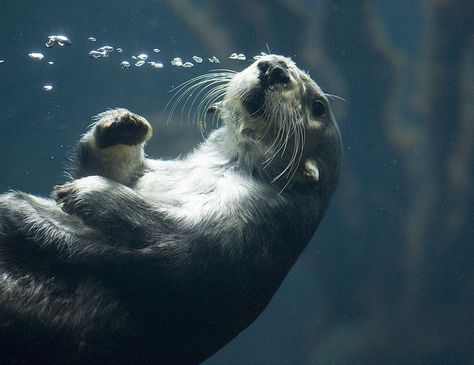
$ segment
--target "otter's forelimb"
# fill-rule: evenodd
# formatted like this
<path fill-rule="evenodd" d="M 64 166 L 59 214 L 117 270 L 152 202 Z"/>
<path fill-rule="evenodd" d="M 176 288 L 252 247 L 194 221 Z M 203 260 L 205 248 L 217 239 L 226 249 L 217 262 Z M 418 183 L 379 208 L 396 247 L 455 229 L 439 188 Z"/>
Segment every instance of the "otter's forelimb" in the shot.
<path fill-rule="evenodd" d="M 161 238 L 170 227 L 165 226 L 167 219 L 164 213 L 160 211 L 159 207 L 148 201 L 143 196 L 127 186 L 100 176 L 90 176 L 75 180 L 60 186 L 56 186 L 53 192 L 53 196 L 64 212 L 80 218 L 88 226 L 98 231 L 117 245 L 136 248 L 153 244 Z"/>
<path fill-rule="evenodd" d="M 73 176 L 77 178 L 94 175 L 100 175 L 128 186 L 132 185 L 139 177 L 145 168 L 145 159 L 143 149 L 146 142 L 151 138 L 152 128 L 146 119 L 123 108 L 103 112 L 96 117 L 96 121 L 80 140 L 73 157 Z"/>

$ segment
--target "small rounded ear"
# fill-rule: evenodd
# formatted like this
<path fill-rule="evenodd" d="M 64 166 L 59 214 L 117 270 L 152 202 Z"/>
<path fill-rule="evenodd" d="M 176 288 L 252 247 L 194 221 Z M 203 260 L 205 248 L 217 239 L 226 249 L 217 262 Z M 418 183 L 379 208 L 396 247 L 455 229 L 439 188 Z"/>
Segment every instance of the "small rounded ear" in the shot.
<path fill-rule="evenodd" d="M 307 159 L 304 164 L 304 169 L 303 174 L 306 179 L 314 182 L 318 182 L 320 178 L 320 171 L 316 162 L 317 161 L 315 161 L 311 159 Z"/>
<path fill-rule="evenodd" d="M 207 110 L 208 115 L 209 114 L 219 112 L 223 109 L 222 108 L 223 102 L 222 101 L 220 102 L 214 103 L 209 106 Z"/>

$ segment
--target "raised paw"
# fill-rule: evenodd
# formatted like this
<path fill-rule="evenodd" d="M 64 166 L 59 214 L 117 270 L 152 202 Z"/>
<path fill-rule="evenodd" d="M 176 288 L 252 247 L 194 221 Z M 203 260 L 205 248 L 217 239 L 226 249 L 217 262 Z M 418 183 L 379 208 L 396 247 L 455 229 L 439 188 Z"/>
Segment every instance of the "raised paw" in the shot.
<path fill-rule="evenodd" d="M 106 148 L 116 145 L 123 144 L 131 146 L 143 143 L 150 139 L 152 134 L 152 127 L 146 119 L 125 109 L 121 108 L 107 111 L 98 115 L 98 121 L 96 124 L 94 132 L 96 143 L 99 148 Z"/>

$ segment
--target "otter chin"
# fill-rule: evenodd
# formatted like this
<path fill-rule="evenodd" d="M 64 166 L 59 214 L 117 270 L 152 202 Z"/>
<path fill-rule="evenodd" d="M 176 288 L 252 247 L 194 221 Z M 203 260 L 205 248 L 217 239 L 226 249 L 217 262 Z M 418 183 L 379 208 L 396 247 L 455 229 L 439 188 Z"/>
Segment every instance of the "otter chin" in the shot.
<path fill-rule="evenodd" d="M 202 121 L 209 109 L 221 123 L 194 151 L 183 158 L 172 160 L 149 159 L 144 154 L 145 143 L 152 137 L 152 128 L 146 119 L 125 109 L 115 109 L 99 114 L 90 128 L 79 140 L 72 163 L 74 179 L 54 188 L 51 199 L 13 191 L 0 195 L 0 358 L 6 363 L 130 363 L 197 364 L 213 354 L 253 322 L 264 309 L 298 257 L 315 233 L 338 183 L 341 163 L 341 138 L 327 98 L 318 85 L 288 57 L 267 54 L 240 72 L 221 71 L 203 75 L 182 85 L 171 102 L 173 111 L 181 104 L 195 110 L 189 117 Z M 203 96 L 201 100 L 189 102 L 191 94 Z"/>

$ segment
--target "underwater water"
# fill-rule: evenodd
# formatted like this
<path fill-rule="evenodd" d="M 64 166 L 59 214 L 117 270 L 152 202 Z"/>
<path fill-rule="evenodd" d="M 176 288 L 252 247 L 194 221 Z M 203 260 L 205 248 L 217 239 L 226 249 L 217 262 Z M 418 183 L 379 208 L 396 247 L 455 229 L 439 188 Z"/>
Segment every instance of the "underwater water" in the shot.
<path fill-rule="evenodd" d="M 325 92 L 339 96 L 331 101 L 344 140 L 344 161 L 342 181 L 321 226 L 265 311 L 250 327 L 208 360 L 204 364 L 316 364 L 320 365 L 364 364 L 415 365 L 474 364 L 474 119 L 474 2 L 466 0 L 390 1 L 297 0 L 277 1 L 145 0 L 133 1 L 43 1 L 39 2 L 3 0 L 0 16 L 0 192 L 12 189 L 48 196 L 53 185 L 65 182 L 64 170 L 71 149 L 91 122 L 91 117 L 109 108 L 124 107 L 146 117 L 154 127 L 154 137 L 147 147 L 148 156 L 164 158 L 175 157 L 190 150 L 203 139 L 197 125 L 186 122 L 189 114 L 178 111 L 168 121 L 170 90 L 191 78 L 217 68 L 243 70 L 260 52 L 281 54 L 292 58 L 301 68 L 307 70 Z"/>

